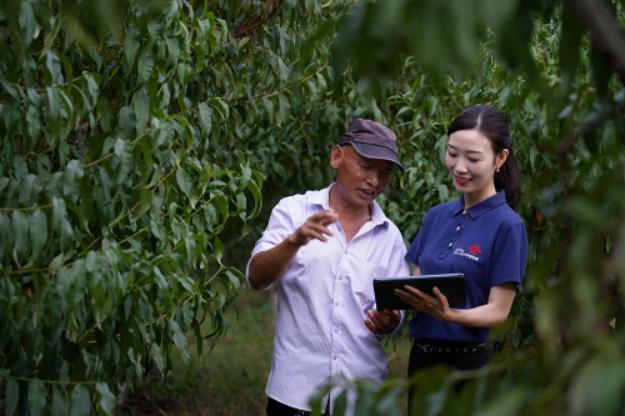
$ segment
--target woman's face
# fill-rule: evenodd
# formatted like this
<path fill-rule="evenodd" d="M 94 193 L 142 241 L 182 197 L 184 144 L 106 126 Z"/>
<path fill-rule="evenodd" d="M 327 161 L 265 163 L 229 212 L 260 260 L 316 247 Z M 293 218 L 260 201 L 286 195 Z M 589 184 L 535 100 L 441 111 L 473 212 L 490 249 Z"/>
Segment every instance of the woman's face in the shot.
<path fill-rule="evenodd" d="M 494 176 L 496 171 L 505 161 L 509 152 L 504 149 L 500 155 L 495 155 L 489 139 L 483 134 L 477 130 L 463 130 L 451 133 L 445 158 L 446 165 L 453 179 L 456 189 L 465 194 L 465 208 L 476 204 L 495 194 Z"/>

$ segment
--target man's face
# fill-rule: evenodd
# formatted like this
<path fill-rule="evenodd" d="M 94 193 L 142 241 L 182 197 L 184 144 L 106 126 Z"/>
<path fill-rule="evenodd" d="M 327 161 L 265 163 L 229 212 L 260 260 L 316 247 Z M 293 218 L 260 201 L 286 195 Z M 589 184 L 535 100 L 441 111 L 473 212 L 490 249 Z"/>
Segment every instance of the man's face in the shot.
<path fill-rule="evenodd" d="M 336 146 L 332 149 L 331 158 L 331 165 L 338 170 L 336 183 L 339 191 L 348 203 L 361 206 L 367 206 L 384 190 L 390 179 L 394 163 L 390 161 L 365 158 L 361 156 L 355 151 L 351 145 Z"/>

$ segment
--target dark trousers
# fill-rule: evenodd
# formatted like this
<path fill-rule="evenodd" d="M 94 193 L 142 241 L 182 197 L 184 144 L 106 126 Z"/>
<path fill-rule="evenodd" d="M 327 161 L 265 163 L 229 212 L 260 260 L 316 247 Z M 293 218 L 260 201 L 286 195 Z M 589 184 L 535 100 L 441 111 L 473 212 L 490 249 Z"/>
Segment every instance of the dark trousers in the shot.
<path fill-rule="evenodd" d="M 268 397 L 268 403 L 266 409 L 267 416 L 304 416 L 309 414 L 309 412 L 302 410 L 292 408 L 284 404 L 273 399 Z M 328 409 L 326 409 L 326 415 L 329 415 Z"/>
<path fill-rule="evenodd" d="M 464 371 L 477 369 L 487 364 L 493 357 L 496 353 L 494 347 L 485 351 L 473 353 L 425 353 L 415 342 L 411 349 L 409 362 L 408 375 L 409 378 L 417 371 L 441 364 L 444 364 L 454 369 Z M 459 393 L 463 386 L 467 382 L 459 382 L 454 385 L 455 393 Z M 410 391 L 408 404 L 409 414 L 412 406 L 414 390 Z"/>

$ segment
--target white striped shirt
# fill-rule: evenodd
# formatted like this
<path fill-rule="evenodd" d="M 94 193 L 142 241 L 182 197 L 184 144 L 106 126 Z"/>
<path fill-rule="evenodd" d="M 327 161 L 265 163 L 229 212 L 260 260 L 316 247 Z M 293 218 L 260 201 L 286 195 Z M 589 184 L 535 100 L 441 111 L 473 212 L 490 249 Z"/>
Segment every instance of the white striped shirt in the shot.
<path fill-rule="evenodd" d="M 380 338 L 368 330 L 363 321 L 368 318 L 366 312 L 374 307 L 373 279 L 379 277 L 409 275 L 409 266 L 404 257 L 406 248 L 399 230 L 384 214 L 375 200 L 372 205 L 371 221 L 364 224 L 356 236 L 348 243 L 338 221 L 327 225 L 334 234 L 325 242 L 314 239 L 300 249 L 284 276 L 278 281 L 278 309 L 275 330 L 273 361 L 266 388 L 267 396 L 296 409 L 311 410 L 308 401 L 319 386 L 332 379 L 383 381 L 387 376 L 386 354 L 380 343 Z M 253 250 L 252 255 L 275 247 L 298 229 L 310 216 L 329 208 L 329 191 L 333 185 L 325 189 L 282 199 L 272 212 L 267 228 Z M 249 263 L 245 274 L 249 276 Z"/>

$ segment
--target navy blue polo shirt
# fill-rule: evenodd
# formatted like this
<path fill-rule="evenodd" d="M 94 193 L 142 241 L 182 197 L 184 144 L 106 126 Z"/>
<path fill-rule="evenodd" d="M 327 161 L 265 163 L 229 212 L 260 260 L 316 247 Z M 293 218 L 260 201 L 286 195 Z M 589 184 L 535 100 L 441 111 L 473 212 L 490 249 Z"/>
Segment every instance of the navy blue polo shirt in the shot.
<path fill-rule="evenodd" d="M 528 251 L 527 235 L 523 221 L 506 203 L 504 192 L 500 190 L 497 194 L 465 210 L 463 204 L 463 194 L 459 200 L 434 207 L 427 214 L 421 229 L 405 256 L 407 260 L 420 267 L 421 274 L 464 273 L 466 282 L 467 304 L 463 309 L 473 308 L 487 304 L 491 287 L 510 281 L 516 282 L 518 290 L 525 271 Z M 479 344 L 488 341 L 490 328 L 474 328 L 437 320 L 429 314 L 422 313 L 410 322 L 410 333 L 419 342 Z"/>

